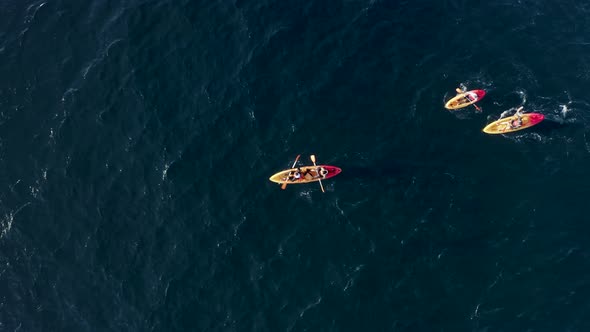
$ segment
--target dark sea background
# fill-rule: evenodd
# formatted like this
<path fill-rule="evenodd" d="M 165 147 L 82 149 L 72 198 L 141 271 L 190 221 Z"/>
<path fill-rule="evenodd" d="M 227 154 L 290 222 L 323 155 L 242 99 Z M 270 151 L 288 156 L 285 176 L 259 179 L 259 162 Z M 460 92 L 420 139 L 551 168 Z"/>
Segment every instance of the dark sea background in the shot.
<path fill-rule="evenodd" d="M 590 1 L 563 0 L 415 1 L 169 0 L 84 1 L 62 0 L 3 0 L 0 9 L 0 331 L 490 331 L 590 331 L 590 228 L 587 210 L 590 204 Z M 325 194 L 317 183 L 289 186 L 284 192 L 267 178 L 290 165 L 298 153 L 305 165 L 315 153 L 319 163 L 342 167 L 342 174 L 324 182 Z M 488 123 L 520 106 L 547 116 L 537 127 L 509 135 L 488 136 L 480 131 Z M 472 107 L 452 112 L 442 107 L 459 86 L 488 91 L 479 114 Z"/>

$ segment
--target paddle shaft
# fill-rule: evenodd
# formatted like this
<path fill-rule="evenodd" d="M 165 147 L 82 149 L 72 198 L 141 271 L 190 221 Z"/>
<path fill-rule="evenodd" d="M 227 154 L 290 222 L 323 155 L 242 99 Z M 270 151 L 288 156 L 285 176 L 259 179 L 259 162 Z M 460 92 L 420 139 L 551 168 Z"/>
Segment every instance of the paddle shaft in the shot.
<path fill-rule="evenodd" d="M 317 167 L 316 162 L 315 155 L 311 155 L 310 158 L 314 165 L 314 167 Z M 320 178 L 319 180 L 318 178 L 320 186 L 323 193 L 325 193 L 325 191 Z M 318 170 L 318 177 L 322 177 L 321 176 Z"/>

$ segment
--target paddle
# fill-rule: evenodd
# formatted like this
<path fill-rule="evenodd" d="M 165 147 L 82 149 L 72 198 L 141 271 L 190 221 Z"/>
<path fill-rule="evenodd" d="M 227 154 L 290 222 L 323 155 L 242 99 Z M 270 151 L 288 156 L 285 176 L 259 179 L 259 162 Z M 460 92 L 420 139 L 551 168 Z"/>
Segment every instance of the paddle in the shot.
<path fill-rule="evenodd" d="M 311 155 L 310 158 L 313 163 L 315 167 L 317 167 L 316 162 L 315 155 Z M 321 179 L 319 179 L 319 182 L 322 192 L 325 193 L 325 191 L 321 181 Z M 319 174 L 319 170 L 318 172 L 318 176 L 322 176 Z"/>
<path fill-rule="evenodd" d="M 297 156 L 291 168 L 294 168 L 297 162 L 300 157 L 300 155 L 297 155 Z M 281 186 L 281 189 L 284 189 L 282 190 L 286 189 L 287 183 L 286 181 L 285 184 L 284 182 Z"/>

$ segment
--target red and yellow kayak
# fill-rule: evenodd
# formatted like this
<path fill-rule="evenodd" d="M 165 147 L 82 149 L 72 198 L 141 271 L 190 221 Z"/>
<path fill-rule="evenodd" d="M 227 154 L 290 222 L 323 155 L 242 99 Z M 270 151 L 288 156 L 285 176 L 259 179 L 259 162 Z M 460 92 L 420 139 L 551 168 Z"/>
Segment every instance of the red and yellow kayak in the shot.
<path fill-rule="evenodd" d="M 483 90 L 471 90 L 466 92 L 460 93 L 456 96 L 451 99 L 445 104 L 445 108 L 453 110 L 463 108 L 467 106 L 471 105 L 481 100 L 485 96 L 486 92 Z"/>
<path fill-rule="evenodd" d="M 513 126 L 513 122 L 519 118 L 515 115 L 497 120 L 487 125 L 482 131 L 488 134 L 501 134 L 513 132 L 522 130 L 533 126 L 541 122 L 544 118 L 544 114 L 534 113 L 529 113 L 520 115 L 522 121 L 521 125 L 517 127 Z"/>
<path fill-rule="evenodd" d="M 318 165 L 316 166 L 304 166 L 290 169 L 279 172 L 273 175 L 268 179 L 271 181 L 280 184 L 298 184 L 314 182 L 331 178 L 342 172 L 340 168 L 334 166 L 324 165 Z"/>

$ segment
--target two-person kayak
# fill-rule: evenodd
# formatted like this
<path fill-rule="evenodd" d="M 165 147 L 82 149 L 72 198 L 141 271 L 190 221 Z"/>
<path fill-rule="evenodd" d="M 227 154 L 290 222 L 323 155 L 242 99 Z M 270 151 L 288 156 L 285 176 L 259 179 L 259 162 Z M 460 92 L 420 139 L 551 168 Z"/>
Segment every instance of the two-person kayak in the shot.
<path fill-rule="evenodd" d="M 325 192 L 323 185 L 321 181 L 331 178 L 341 173 L 341 169 L 335 166 L 325 165 L 317 165 L 315 155 L 311 155 L 310 158 L 313 163 L 313 166 L 307 166 L 295 167 L 299 159 L 300 155 L 298 155 L 293 163 L 292 168 L 278 172 L 271 176 L 268 180 L 282 185 L 281 188 L 285 189 L 288 184 L 300 184 L 314 182 L 319 182 L 322 192 Z"/>

